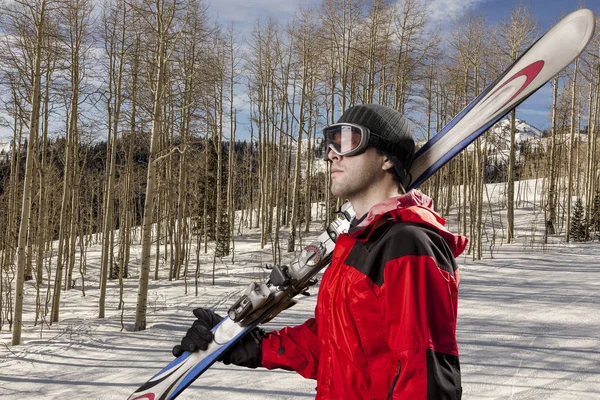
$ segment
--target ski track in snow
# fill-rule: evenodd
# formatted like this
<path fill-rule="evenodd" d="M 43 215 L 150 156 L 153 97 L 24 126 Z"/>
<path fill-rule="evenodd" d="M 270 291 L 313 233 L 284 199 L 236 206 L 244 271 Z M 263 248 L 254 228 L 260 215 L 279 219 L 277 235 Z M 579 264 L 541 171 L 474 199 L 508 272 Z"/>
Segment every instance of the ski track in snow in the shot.
<path fill-rule="evenodd" d="M 538 216 L 530 211 L 517 210 L 519 233 L 516 244 L 497 247 L 494 258 L 473 262 L 468 255 L 458 259 L 462 269 L 457 334 L 460 348 L 464 399 L 546 399 L 565 400 L 600 399 L 600 278 L 600 247 L 598 243 L 574 244 L 555 243 L 542 250 L 528 247 L 532 223 Z M 191 312 L 197 306 L 209 307 L 223 315 L 251 281 L 264 279 L 267 275 L 260 266 L 271 261 L 270 248 L 258 249 L 258 233 L 252 232 L 236 241 L 236 264 L 224 259 L 217 265 L 216 286 L 212 286 L 212 259 L 210 255 L 202 256 L 199 293 L 196 298 L 193 280 L 188 280 L 188 294 L 184 294 L 184 281 L 168 282 L 163 275 L 161 281 L 150 283 L 148 309 L 148 330 L 132 333 L 137 289 L 137 270 L 125 281 L 126 293 L 123 321 L 125 329 L 121 330 L 121 312 L 118 308 L 118 282 L 109 282 L 105 320 L 97 319 L 98 282 L 91 277 L 96 275 L 100 257 L 99 246 L 94 246 L 88 255 L 88 274 L 85 298 L 81 293 L 81 287 L 63 293 L 61 300 L 61 322 L 33 327 L 33 321 L 27 318 L 23 332 L 24 345 L 10 346 L 11 334 L 4 325 L 0 333 L 0 399 L 123 399 L 172 360 L 171 349 L 183 335 L 193 319 Z M 287 371 L 253 370 L 217 363 L 186 390 L 179 399 L 314 399 L 316 382 Z M 308 297 L 301 296 L 298 304 L 264 326 L 269 330 L 299 324 L 312 316 L 316 299 L 315 295 Z M 35 298 L 34 285 L 29 281 L 26 285 L 25 317 L 32 318 Z M 304 245 L 317 236 L 319 228 L 315 226 L 312 233 L 303 239 Z"/>

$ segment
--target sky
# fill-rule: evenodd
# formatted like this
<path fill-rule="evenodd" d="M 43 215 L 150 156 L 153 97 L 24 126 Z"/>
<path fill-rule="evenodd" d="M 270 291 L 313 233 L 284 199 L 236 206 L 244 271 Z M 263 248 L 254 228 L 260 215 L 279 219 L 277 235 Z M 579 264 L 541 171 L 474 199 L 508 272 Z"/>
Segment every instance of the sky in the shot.
<path fill-rule="evenodd" d="M 600 9 L 596 0 L 584 0 L 580 2 L 572 0 L 423 0 L 427 5 L 436 24 L 444 29 L 450 30 L 453 22 L 467 13 L 472 12 L 485 15 L 491 26 L 503 20 L 508 19 L 511 9 L 523 4 L 531 10 L 534 18 L 537 22 L 540 35 L 548 30 L 565 15 L 579 8 L 579 5 L 590 8 L 597 13 Z M 270 1 L 250 0 L 211 0 L 209 4 L 209 13 L 218 18 L 222 23 L 227 24 L 232 20 L 242 36 L 247 36 L 258 17 L 263 20 L 270 16 L 284 24 L 293 17 L 295 10 L 302 7 L 320 4 L 320 0 L 276 0 Z M 550 84 L 546 84 L 518 107 L 517 117 L 542 130 L 550 127 L 550 113 L 552 90 Z M 239 118 L 238 123 L 244 125 L 244 118 Z M 241 126 L 241 134 L 248 128 Z"/>
<path fill-rule="evenodd" d="M 433 19 L 441 23 L 450 22 L 455 18 L 459 17 L 470 11 L 485 13 L 489 21 L 496 22 L 508 17 L 511 9 L 522 4 L 530 9 L 543 30 L 547 30 L 563 16 L 578 8 L 579 4 L 597 11 L 593 5 L 598 3 L 594 0 L 571 1 L 567 0 L 423 0 L 430 10 Z M 209 12 L 214 16 L 218 16 L 221 21 L 226 22 L 233 21 L 242 30 L 252 26 L 257 17 L 264 18 L 271 16 L 283 22 L 290 19 L 298 8 L 319 4 L 321 0 L 209 0 Z"/>
<path fill-rule="evenodd" d="M 540 35 L 545 32 L 564 16 L 582 6 L 590 8 L 599 16 L 600 8 L 597 0 L 429 0 L 422 0 L 428 6 L 435 24 L 443 29 L 450 30 L 454 21 L 469 12 L 481 13 L 486 17 L 491 26 L 509 17 L 511 9 L 522 4 L 528 7 L 537 23 Z M 240 34 L 240 38 L 248 37 L 251 30 L 257 19 L 266 20 L 269 16 L 283 24 L 292 19 L 295 11 L 302 7 L 317 5 L 322 0 L 208 0 L 208 13 L 226 26 L 233 21 L 236 29 Z M 517 108 L 517 117 L 542 130 L 549 128 L 552 90 L 550 84 L 546 84 Z M 237 98 L 240 111 L 238 115 L 238 139 L 249 139 L 247 96 L 240 88 Z M 0 143 L 7 142 L 12 133 L 10 129 L 0 127 Z"/>

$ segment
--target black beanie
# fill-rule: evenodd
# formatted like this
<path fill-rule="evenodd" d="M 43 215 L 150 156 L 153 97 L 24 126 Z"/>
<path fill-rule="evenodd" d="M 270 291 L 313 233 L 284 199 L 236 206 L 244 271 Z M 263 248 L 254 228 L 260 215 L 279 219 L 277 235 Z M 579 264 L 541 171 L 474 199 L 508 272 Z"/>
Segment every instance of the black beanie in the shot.
<path fill-rule="evenodd" d="M 374 134 L 370 136 L 369 146 L 376 148 L 383 152 L 393 163 L 397 176 L 404 187 L 407 183 L 407 177 L 414 158 L 415 146 L 415 141 L 413 131 L 408 121 L 401 113 L 390 107 L 377 104 L 364 104 L 351 107 L 344 112 L 337 122 L 340 123 L 353 123 L 367 128 Z"/>

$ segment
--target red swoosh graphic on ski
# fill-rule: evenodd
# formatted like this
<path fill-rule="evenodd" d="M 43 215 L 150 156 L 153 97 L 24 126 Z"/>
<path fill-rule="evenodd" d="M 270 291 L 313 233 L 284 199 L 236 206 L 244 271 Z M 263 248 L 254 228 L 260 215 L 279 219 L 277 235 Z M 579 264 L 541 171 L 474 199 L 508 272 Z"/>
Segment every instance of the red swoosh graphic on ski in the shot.
<path fill-rule="evenodd" d="M 526 80 L 518 91 L 508 100 L 502 105 L 499 109 L 503 108 L 515 98 L 535 79 L 542 69 L 545 64 L 544 60 L 539 60 L 529 65 L 518 72 L 510 78 L 501 86 L 492 93 L 490 97 L 495 94 L 505 86 L 512 81 L 522 76 L 526 76 Z"/>
<path fill-rule="evenodd" d="M 155 399 L 155 395 L 151 393 L 150 394 L 146 394 L 139 397 L 136 397 L 131 400 L 153 400 Z"/>

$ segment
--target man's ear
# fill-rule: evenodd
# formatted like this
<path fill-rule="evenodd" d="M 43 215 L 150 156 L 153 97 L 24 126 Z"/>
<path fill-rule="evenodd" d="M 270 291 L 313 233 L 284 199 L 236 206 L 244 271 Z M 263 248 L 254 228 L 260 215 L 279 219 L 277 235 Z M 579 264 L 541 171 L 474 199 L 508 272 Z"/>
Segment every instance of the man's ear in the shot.
<path fill-rule="evenodd" d="M 394 165 L 392 161 L 386 156 L 384 156 L 384 161 L 382 165 L 382 169 L 387 171 L 394 168 Z"/>

